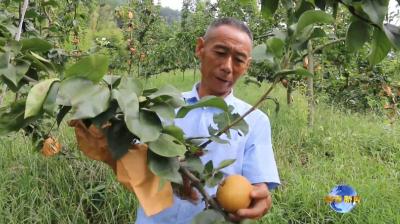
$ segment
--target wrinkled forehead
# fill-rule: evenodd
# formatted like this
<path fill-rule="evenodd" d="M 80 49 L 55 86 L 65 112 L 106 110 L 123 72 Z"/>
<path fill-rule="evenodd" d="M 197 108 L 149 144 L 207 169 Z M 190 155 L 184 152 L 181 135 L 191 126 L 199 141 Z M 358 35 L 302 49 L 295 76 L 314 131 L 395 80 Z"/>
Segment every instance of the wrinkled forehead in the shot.
<path fill-rule="evenodd" d="M 208 30 L 204 37 L 205 43 L 209 45 L 214 45 L 218 43 L 228 43 L 234 46 L 231 47 L 238 47 L 250 53 L 252 49 L 252 41 L 246 32 L 243 31 L 233 26 L 227 25 L 221 25 Z"/>

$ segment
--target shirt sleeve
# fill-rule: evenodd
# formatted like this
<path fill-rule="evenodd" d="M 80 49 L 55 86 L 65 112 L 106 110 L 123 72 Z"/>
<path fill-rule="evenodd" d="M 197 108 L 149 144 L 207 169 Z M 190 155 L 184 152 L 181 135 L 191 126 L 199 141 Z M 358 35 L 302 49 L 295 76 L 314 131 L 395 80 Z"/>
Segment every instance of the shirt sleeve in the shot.
<path fill-rule="evenodd" d="M 242 171 L 244 176 L 248 178 L 251 183 L 260 183 L 264 182 L 267 183 L 269 189 L 271 190 L 277 187 L 280 183 L 278 172 L 274 155 L 272 147 L 271 134 L 271 129 L 269 120 L 267 116 L 261 112 L 255 119 L 247 121 L 250 127 L 248 139 L 247 140 L 245 146 Z"/>

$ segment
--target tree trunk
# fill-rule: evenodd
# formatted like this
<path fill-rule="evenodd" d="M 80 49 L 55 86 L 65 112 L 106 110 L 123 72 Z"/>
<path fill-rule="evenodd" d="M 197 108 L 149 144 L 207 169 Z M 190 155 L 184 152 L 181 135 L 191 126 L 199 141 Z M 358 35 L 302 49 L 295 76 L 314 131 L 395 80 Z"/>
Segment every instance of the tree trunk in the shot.
<path fill-rule="evenodd" d="M 6 97 L 7 88 L 8 87 L 4 84 L 2 88 L 2 90 L 0 94 L 0 108 L 2 104 L 5 97 Z"/>
<path fill-rule="evenodd" d="M 290 80 L 288 80 L 287 91 L 287 105 L 290 105 L 288 106 L 292 105 L 292 96 L 293 88 Z"/>
<path fill-rule="evenodd" d="M 196 73 L 196 62 L 194 65 L 193 77 L 193 81 L 195 81 Z"/>
<path fill-rule="evenodd" d="M 309 127 L 312 127 L 314 123 L 315 104 L 314 100 L 313 81 L 314 81 L 313 77 L 308 77 L 307 80 L 307 90 L 306 92 L 308 104 L 308 119 L 307 117 Z M 314 62 L 312 42 L 313 41 L 309 40 L 308 45 L 308 67 L 307 67 L 309 72 L 314 75 Z"/>

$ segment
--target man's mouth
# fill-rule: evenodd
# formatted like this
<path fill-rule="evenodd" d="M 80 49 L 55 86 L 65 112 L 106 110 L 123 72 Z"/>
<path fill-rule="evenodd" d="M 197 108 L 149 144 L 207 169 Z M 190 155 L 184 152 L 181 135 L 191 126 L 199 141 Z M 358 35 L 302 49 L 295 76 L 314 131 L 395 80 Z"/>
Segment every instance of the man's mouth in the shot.
<path fill-rule="evenodd" d="M 231 81 L 220 78 L 216 77 L 216 79 L 224 83 L 225 83 L 229 84 L 230 82 Z"/>

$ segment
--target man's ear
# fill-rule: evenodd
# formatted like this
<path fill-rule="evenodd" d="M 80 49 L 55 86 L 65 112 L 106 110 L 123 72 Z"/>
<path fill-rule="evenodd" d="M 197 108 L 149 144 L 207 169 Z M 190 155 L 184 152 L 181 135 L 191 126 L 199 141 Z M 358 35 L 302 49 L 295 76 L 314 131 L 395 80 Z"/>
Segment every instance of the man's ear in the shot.
<path fill-rule="evenodd" d="M 204 49 L 204 45 L 205 41 L 203 37 L 199 37 L 196 42 L 196 45 L 195 54 L 198 59 L 201 59 L 202 57 L 202 56 Z"/>
<path fill-rule="evenodd" d="M 246 71 L 250 66 L 252 61 L 252 57 L 250 57 L 247 59 L 246 66 Z"/>

